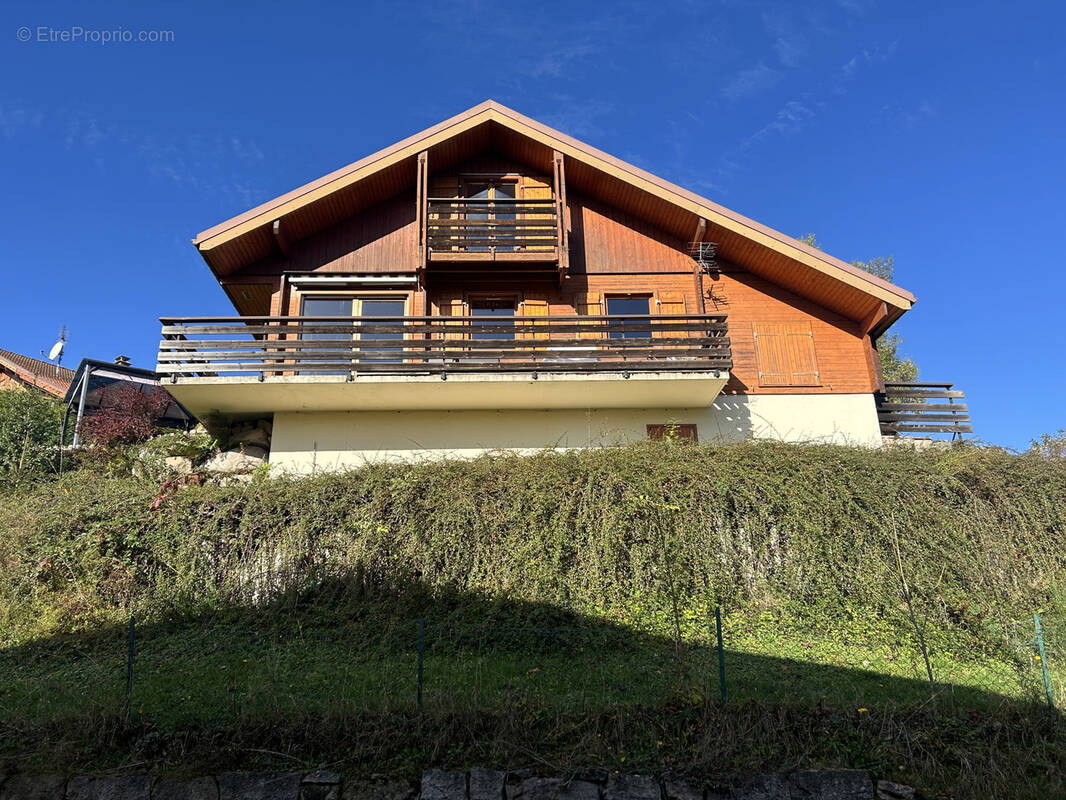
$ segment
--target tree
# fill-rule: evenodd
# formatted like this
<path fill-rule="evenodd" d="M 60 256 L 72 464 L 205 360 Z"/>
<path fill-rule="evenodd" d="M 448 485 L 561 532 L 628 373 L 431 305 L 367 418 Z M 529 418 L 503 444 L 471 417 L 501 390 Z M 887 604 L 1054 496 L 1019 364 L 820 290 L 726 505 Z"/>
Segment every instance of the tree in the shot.
<path fill-rule="evenodd" d="M 54 399 L 34 389 L 11 389 L 0 391 L 0 486 L 16 486 L 51 473 L 55 470 L 57 462 L 62 406 Z"/>
<path fill-rule="evenodd" d="M 170 398 L 166 391 L 158 387 L 142 387 L 119 381 L 103 390 L 99 410 L 83 419 L 80 426 L 80 432 L 88 435 L 94 445 L 106 450 L 147 440 L 155 432 L 155 423 L 165 412 L 170 402 Z"/>
<path fill-rule="evenodd" d="M 912 382 L 918 379 L 919 368 L 912 359 L 904 357 L 899 351 L 904 339 L 900 335 L 886 331 L 874 342 L 879 356 L 884 380 L 890 382 Z M 877 257 L 867 261 L 855 260 L 850 264 L 886 281 L 892 281 L 894 276 L 894 256 L 890 255 L 885 257 Z M 822 249 L 814 233 L 807 233 L 798 237 L 798 241 L 820 250 Z"/>

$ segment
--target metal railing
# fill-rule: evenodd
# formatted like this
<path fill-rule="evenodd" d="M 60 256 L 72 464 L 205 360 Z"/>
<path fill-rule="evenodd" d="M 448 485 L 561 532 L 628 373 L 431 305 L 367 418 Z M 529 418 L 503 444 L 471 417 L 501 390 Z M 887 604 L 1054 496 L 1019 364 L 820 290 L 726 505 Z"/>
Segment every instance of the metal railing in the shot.
<path fill-rule="evenodd" d="M 407 374 L 537 372 L 595 373 L 728 371 L 732 365 L 725 315 L 665 315 L 529 316 L 482 318 L 467 316 L 350 317 L 203 317 L 163 318 L 157 373 L 174 378 L 230 375 Z"/>
<path fill-rule="evenodd" d="M 492 253 L 501 252 L 544 252 L 548 257 L 558 249 L 559 241 L 555 199 L 461 199 L 429 198 L 426 239 L 430 252 Z"/>
<path fill-rule="evenodd" d="M 877 395 L 877 410 L 882 435 L 949 433 L 956 437 L 973 431 L 967 405 L 957 401 L 965 399 L 964 391 L 954 390 L 952 383 L 911 382 L 886 382 L 884 392 Z"/>

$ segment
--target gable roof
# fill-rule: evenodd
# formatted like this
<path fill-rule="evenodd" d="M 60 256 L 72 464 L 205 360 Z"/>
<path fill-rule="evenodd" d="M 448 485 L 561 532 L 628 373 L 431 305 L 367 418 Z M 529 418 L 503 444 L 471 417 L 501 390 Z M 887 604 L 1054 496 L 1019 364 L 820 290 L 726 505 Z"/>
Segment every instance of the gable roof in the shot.
<path fill-rule="evenodd" d="M 51 362 L 0 349 L 0 368 L 8 372 L 21 383 L 38 388 L 56 397 L 63 397 L 74 375 L 72 370 L 57 365 Z"/>
<path fill-rule="evenodd" d="M 915 298 L 910 292 L 551 128 L 489 99 L 458 115 L 204 231 L 193 240 L 206 262 L 220 278 L 278 251 L 271 229 L 278 219 L 289 239 L 301 239 L 402 191 L 411 189 L 418 152 L 428 151 L 430 172 L 440 171 L 487 147 L 501 150 L 533 166 L 546 167 L 552 151 L 560 151 L 567 159 L 567 188 L 595 194 L 676 235 L 691 238 L 700 219 L 707 220 L 706 240 L 717 242 L 719 255 L 795 292 L 858 320 L 868 320 L 871 328 L 884 327 L 913 305 Z"/>

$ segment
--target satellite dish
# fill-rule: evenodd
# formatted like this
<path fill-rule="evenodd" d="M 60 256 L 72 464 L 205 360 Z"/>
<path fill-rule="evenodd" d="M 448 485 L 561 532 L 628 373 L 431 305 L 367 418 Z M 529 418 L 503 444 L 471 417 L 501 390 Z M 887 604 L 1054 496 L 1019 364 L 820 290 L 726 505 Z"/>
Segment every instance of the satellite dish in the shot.
<path fill-rule="evenodd" d="M 61 339 L 53 345 L 48 354 L 48 360 L 54 361 L 63 354 L 65 342 Z"/>

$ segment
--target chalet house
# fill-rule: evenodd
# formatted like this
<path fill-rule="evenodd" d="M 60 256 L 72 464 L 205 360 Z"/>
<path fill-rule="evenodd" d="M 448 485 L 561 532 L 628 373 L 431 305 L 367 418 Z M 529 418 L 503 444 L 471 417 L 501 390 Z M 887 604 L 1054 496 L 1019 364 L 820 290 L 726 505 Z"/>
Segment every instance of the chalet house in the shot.
<path fill-rule="evenodd" d="M 75 372 L 49 361 L 42 360 L 5 350 L 0 350 L 0 390 L 10 389 L 33 388 L 57 398 L 62 398 L 70 384 Z"/>
<path fill-rule="evenodd" d="M 874 396 L 884 388 L 873 341 L 916 302 L 911 293 L 495 103 L 491 100 L 199 234 L 193 242 L 240 316 L 164 318 L 157 371 L 173 396 L 193 414 L 213 422 L 267 417 L 274 422 L 269 461 L 280 469 L 297 473 L 353 467 L 367 460 L 609 445 L 669 435 L 713 443 L 754 437 L 877 446 L 883 441 Z"/>

